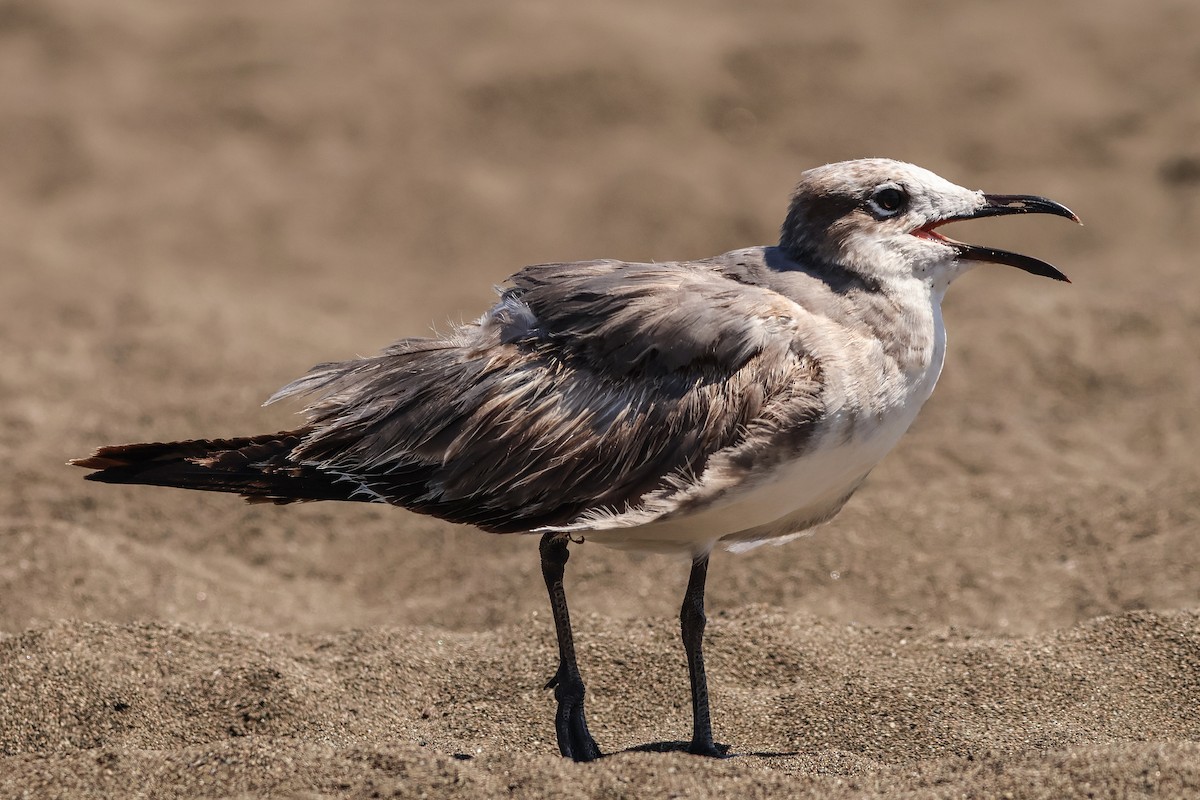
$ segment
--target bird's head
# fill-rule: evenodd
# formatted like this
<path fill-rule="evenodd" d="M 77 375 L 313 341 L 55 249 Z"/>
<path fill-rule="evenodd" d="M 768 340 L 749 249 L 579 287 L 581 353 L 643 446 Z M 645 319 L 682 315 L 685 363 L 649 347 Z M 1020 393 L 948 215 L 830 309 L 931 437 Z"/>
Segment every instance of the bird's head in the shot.
<path fill-rule="evenodd" d="M 780 246 L 796 259 L 833 263 L 868 279 L 884 282 L 910 276 L 925 280 L 942 289 L 957 276 L 981 262 L 1010 265 L 1031 273 L 1066 281 L 1067 277 L 1050 264 L 1031 257 L 988 247 L 965 244 L 943 236 L 936 229 L 946 223 L 983 217 L 1027 213 L 1050 213 L 1079 222 L 1074 213 L 1059 203 L 1038 196 L 989 194 L 960 187 L 929 171 L 907 163 L 884 159 L 864 159 L 826 165 L 805 172 L 797 187 L 781 233 Z"/>

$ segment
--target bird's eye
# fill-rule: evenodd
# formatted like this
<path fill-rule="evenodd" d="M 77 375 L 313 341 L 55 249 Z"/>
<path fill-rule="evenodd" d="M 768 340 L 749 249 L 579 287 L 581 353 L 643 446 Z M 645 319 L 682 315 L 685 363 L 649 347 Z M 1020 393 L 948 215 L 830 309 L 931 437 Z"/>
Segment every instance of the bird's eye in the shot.
<path fill-rule="evenodd" d="M 870 208 L 880 217 L 889 217 L 899 212 L 905 204 L 908 198 L 903 189 L 893 185 L 886 185 L 876 189 L 869 199 Z"/>

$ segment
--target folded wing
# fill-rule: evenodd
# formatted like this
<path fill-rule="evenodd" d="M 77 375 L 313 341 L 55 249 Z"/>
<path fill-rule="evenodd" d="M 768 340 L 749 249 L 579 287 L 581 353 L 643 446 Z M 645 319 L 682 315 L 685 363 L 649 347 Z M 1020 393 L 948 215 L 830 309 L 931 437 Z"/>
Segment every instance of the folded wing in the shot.
<path fill-rule="evenodd" d="M 569 524 L 583 516 L 613 517 L 636 507 L 647 496 L 687 490 L 702 476 L 714 454 L 736 452 L 753 430 L 802 427 L 818 414 L 817 363 L 796 348 L 794 306 L 772 291 L 735 282 L 704 265 L 647 264 L 603 261 L 532 266 L 513 276 L 499 303 L 480 320 L 440 339 L 404 339 L 375 357 L 321 365 L 271 398 L 310 396 L 308 432 L 288 459 L 361 485 L 361 495 L 500 533 Z"/>

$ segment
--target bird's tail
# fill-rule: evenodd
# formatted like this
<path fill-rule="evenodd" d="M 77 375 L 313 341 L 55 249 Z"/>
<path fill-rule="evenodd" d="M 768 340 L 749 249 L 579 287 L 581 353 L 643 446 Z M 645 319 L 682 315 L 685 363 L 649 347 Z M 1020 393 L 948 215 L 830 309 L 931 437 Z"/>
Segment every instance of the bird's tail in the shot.
<path fill-rule="evenodd" d="M 95 470 L 85 479 L 107 483 L 156 485 L 210 491 L 238 493 L 250 502 L 271 502 L 279 504 L 308 500 L 351 500 L 358 486 L 310 465 L 291 461 L 290 456 L 309 429 L 230 439 L 195 440 L 161 443 L 142 443 L 101 447 L 88 458 L 73 459 L 69 464 Z"/>

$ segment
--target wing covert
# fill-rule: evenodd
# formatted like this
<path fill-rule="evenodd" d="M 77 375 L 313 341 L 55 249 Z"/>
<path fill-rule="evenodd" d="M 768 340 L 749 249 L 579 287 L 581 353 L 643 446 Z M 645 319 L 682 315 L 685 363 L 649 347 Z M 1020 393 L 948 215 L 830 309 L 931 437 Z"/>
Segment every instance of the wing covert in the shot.
<path fill-rule="evenodd" d="M 443 339 L 402 339 L 377 357 L 321 365 L 275 396 L 312 395 L 317 399 L 306 409 L 313 431 L 295 452 L 297 460 L 346 476 L 381 500 L 500 533 L 567 524 L 581 516 L 618 515 L 650 495 L 693 485 L 714 453 L 738 446 L 756 426 L 795 425 L 817 414 L 816 364 L 795 346 L 794 321 L 785 299 L 765 289 L 738 284 L 710 270 L 667 265 L 587 262 L 529 267 L 512 277 L 498 304 L 482 318 Z"/>

